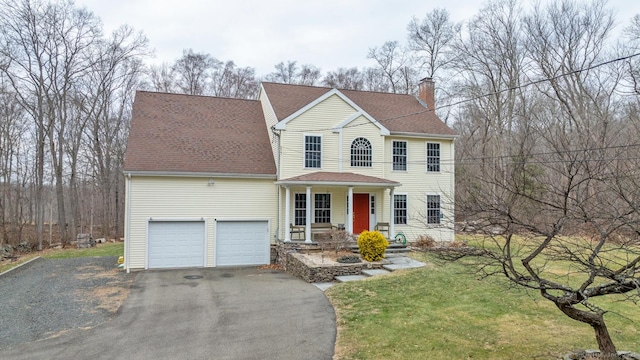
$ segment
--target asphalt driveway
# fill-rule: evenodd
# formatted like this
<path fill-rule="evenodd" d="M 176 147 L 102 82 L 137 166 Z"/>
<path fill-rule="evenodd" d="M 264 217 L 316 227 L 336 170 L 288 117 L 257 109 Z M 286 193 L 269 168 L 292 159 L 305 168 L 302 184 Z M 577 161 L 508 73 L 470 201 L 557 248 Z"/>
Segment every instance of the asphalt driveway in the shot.
<path fill-rule="evenodd" d="M 114 319 L 89 330 L 77 329 L 53 338 L 21 344 L 2 349 L 2 357 L 14 359 L 112 359 L 116 358 L 149 359 L 332 359 L 336 333 L 334 309 L 319 289 L 278 270 L 261 270 L 254 268 L 237 269 L 202 269 L 136 272 L 130 294 Z"/>

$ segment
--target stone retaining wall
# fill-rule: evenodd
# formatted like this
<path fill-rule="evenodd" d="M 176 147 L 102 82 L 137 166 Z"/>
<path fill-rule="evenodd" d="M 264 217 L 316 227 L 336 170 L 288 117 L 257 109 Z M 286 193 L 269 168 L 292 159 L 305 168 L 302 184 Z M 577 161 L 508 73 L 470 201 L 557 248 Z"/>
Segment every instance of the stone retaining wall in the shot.
<path fill-rule="evenodd" d="M 382 268 L 383 262 L 378 262 L 372 263 L 366 262 L 350 264 L 342 264 L 328 263 L 319 264 L 307 257 L 306 252 L 318 249 L 317 245 L 312 244 L 290 243 L 280 243 L 275 246 L 275 262 L 283 267 L 285 271 L 309 283 L 333 281 L 335 276 L 350 275 L 360 275 L 363 269 L 377 269 Z"/>

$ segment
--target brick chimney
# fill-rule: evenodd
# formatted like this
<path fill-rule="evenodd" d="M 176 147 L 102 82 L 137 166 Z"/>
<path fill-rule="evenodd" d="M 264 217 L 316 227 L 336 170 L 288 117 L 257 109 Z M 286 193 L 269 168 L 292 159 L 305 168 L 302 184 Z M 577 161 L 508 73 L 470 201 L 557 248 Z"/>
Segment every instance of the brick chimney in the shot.
<path fill-rule="evenodd" d="M 418 94 L 419 99 L 426 103 L 428 109 L 433 110 L 435 109 L 435 84 L 432 78 L 428 77 L 421 79 L 418 85 L 419 95 Z"/>

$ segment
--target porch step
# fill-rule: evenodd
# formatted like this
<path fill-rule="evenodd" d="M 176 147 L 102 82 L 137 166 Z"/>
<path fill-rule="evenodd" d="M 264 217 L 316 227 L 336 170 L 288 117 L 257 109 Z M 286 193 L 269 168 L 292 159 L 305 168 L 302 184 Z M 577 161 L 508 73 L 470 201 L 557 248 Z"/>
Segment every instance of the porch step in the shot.
<path fill-rule="evenodd" d="M 347 282 L 361 280 L 367 278 L 367 276 L 361 275 L 346 275 L 342 276 L 336 276 L 333 278 L 339 282 Z"/>
<path fill-rule="evenodd" d="M 368 277 L 371 277 L 381 275 L 389 274 L 391 272 L 390 271 L 383 269 L 365 269 L 367 270 L 362 270 L 362 274 Z"/>
<path fill-rule="evenodd" d="M 402 253 L 406 253 L 410 252 L 410 248 L 409 250 L 406 245 L 401 244 L 397 243 L 390 243 L 386 250 L 385 249 L 385 254 Z M 350 245 L 349 248 L 352 252 L 357 253 L 359 252 L 359 249 L 357 245 Z"/>
<path fill-rule="evenodd" d="M 390 264 L 383 265 L 384 269 L 391 271 L 406 269 L 418 268 L 426 266 L 426 264 L 422 262 L 414 260 L 410 258 L 402 256 L 394 256 L 386 259 L 392 263 Z"/>

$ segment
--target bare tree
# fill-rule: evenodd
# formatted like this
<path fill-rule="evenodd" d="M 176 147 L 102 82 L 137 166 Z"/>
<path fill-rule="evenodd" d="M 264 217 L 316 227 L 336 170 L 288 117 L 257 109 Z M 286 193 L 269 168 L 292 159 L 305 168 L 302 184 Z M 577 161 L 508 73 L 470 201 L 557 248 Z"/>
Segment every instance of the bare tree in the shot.
<path fill-rule="evenodd" d="M 258 85 L 255 76 L 255 70 L 249 67 L 241 68 L 237 67 L 233 61 L 227 61 L 224 65 L 217 68 L 213 73 L 211 86 L 213 95 L 217 96 L 237 98 L 254 98 L 257 93 Z"/>
<path fill-rule="evenodd" d="M 414 85 L 417 84 L 417 73 L 413 67 L 412 59 L 408 50 L 402 47 L 398 41 L 387 41 L 382 46 L 369 49 L 368 58 L 375 61 L 378 69 L 390 87 L 390 91 L 394 93 L 410 93 L 415 92 Z"/>
<path fill-rule="evenodd" d="M 163 64 L 157 65 L 151 65 L 149 69 L 150 86 L 152 90 L 160 92 L 164 92 L 169 93 L 177 92 L 176 79 L 176 75 L 172 66 L 165 62 L 161 63 Z"/>
<path fill-rule="evenodd" d="M 409 45 L 412 50 L 416 52 L 426 71 L 423 75 L 434 79 L 440 69 L 448 67 L 456 56 L 453 50 L 452 45 L 461 29 L 461 25 L 451 21 L 448 10 L 441 8 L 437 8 L 426 14 L 422 21 L 414 17 L 407 27 L 408 33 Z"/>
<path fill-rule="evenodd" d="M 313 85 L 317 84 L 322 76 L 320 69 L 312 65 L 304 64 L 299 67 L 297 62 L 289 60 L 285 63 L 281 62 L 274 66 L 276 71 L 266 75 L 265 78 L 268 81 L 287 84 L 308 85 Z"/>
<path fill-rule="evenodd" d="M 82 85 L 81 112 L 88 122 L 83 139 L 87 149 L 85 162 L 90 173 L 85 175 L 96 183 L 101 202 L 101 210 L 102 237 L 113 237 L 122 232 L 121 227 L 122 191 L 119 190 L 123 182 L 121 175 L 124 162 L 124 149 L 128 132 L 128 125 L 134 92 L 140 84 L 144 68 L 141 58 L 147 55 L 147 39 L 129 27 L 124 26 L 114 31 L 110 39 L 103 41 L 94 53 L 93 67 Z"/>
<path fill-rule="evenodd" d="M 464 103 L 458 111 L 460 120 L 455 125 L 464 137 L 457 149 L 461 157 L 482 158 L 485 166 L 472 168 L 467 171 L 484 171 L 483 177 L 499 178 L 503 179 L 508 175 L 505 169 L 505 155 L 510 154 L 513 148 L 518 146 L 514 133 L 516 129 L 525 129 L 528 125 L 524 119 L 536 97 L 533 93 L 519 87 L 527 71 L 520 14 L 521 10 L 514 0 L 489 2 L 467 25 L 465 36 L 454 44 L 455 51 L 459 54 L 455 61 L 460 73 L 456 86 L 458 93 L 471 100 Z M 458 171 L 463 171 L 463 163 Z"/>
<path fill-rule="evenodd" d="M 323 85 L 341 89 L 358 90 L 364 90 L 364 83 L 363 74 L 355 67 L 352 68 L 339 68 L 335 71 L 328 72 L 322 81 Z"/>
<path fill-rule="evenodd" d="M 140 52 L 131 50 L 145 46 L 146 40 L 127 42 L 134 37 L 131 29 L 123 28 L 115 32 L 111 40 L 104 40 L 101 22 L 86 9 L 77 7 L 71 1 L 5 0 L 0 8 L 0 71 L 28 123 L 20 141 L 25 142 L 31 135 L 33 147 L 18 143 L 12 152 L 20 156 L 14 160 L 16 184 L 32 197 L 28 206 L 23 205 L 24 196 L 20 194 L 21 200 L 16 200 L 21 212 L 25 207 L 29 213 L 27 217 L 35 219 L 38 248 L 42 248 L 45 203 L 55 204 L 55 213 L 63 246 L 73 237 L 77 230 L 78 221 L 82 219 L 81 206 L 83 200 L 78 188 L 86 181 L 87 173 L 93 173 L 85 160 L 91 148 L 87 146 L 93 142 L 95 119 L 102 116 L 103 105 L 112 110 L 117 100 L 113 91 L 104 97 L 104 79 L 109 79 L 111 86 L 119 87 L 118 91 L 128 91 L 127 98 L 131 98 L 133 89 L 123 85 L 126 71 L 116 70 L 128 66 L 137 73 L 141 72 Z M 123 139 L 99 138 L 101 144 L 119 143 L 124 148 Z M 45 199 L 45 190 L 55 188 L 55 199 Z M 121 154 L 111 168 L 117 175 L 122 158 Z M 121 135 L 126 136 L 126 117 L 122 116 L 120 126 L 125 128 Z M 131 101 L 126 101 L 122 111 L 126 115 Z M 54 210 L 51 206 L 48 213 L 53 217 Z M 128 59 L 127 65 L 123 65 L 123 58 Z"/>
<path fill-rule="evenodd" d="M 213 71 L 221 65 L 220 61 L 214 58 L 210 54 L 202 53 L 196 53 L 191 49 L 185 49 L 183 53 L 182 57 L 178 59 L 172 67 L 173 72 L 177 75 L 177 86 L 182 93 L 193 95 L 202 95 L 206 94 L 210 83 Z"/>
<path fill-rule="evenodd" d="M 564 315 L 593 327 L 602 357 L 616 358 L 616 350 L 605 323 L 606 308 L 597 298 L 611 296 L 637 300 L 640 283 L 639 219 L 637 170 L 640 152 L 637 141 L 638 117 L 620 110 L 626 103 L 617 95 L 624 73 L 620 64 L 605 64 L 608 37 L 613 25 L 613 17 L 602 1 L 583 3 L 564 1 L 538 6 L 529 14 L 523 14 L 516 1 L 489 2 L 467 26 L 468 36 L 455 44 L 459 57 L 456 62 L 462 70 L 461 92 L 470 98 L 460 113 L 467 118 L 458 124 L 462 134 L 457 172 L 456 212 L 482 230 L 486 237 L 479 247 L 451 257 L 466 256 L 476 260 L 469 264 L 485 275 L 502 275 L 515 284 L 538 292 L 544 298 L 554 303 Z M 571 268 L 559 275 L 557 270 L 568 264 Z"/>
<path fill-rule="evenodd" d="M 25 190 L 23 181 L 25 177 L 21 173 L 23 152 L 26 145 L 24 141 L 27 130 L 27 125 L 24 113 L 13 91 L 7 88 L 4 76 L 0 74 L 0 193 L 0 226 L 2 230 L 2 236 L 0 240 L 0 245 L 11 242 L 12 238 L 20 240 L 20 235 L 25 223 L 23 201 Z"/>

